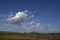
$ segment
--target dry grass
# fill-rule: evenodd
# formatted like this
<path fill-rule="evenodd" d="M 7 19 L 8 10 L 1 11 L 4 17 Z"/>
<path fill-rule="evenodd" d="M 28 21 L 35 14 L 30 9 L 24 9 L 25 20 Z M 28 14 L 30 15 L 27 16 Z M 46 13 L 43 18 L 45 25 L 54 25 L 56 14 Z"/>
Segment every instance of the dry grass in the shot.
<path fill-rule="evenodd" d="M 0 33 L 0 40 L 60 40 L 60 32 L 59 34 L 55 33 L 49 34 L 41 34 L 37 33 L 33 34 L 35 33 L 31 34 L 33 33 L 28 34 L 16 33 Z"/>

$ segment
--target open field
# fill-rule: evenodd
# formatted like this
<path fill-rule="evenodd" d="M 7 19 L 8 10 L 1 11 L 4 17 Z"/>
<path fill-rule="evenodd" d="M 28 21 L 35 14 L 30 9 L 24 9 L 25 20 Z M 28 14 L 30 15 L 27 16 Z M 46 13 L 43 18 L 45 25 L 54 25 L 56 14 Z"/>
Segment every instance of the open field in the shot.
<path fill-rule="evenodd" d="M 21 33 L 9 32 L 0 32 L 0 40 L 60 40 L 60 33 L 50 33 L 46 34 L 40 33 L 31 33 L 25 34 L 27 33 Z"/>

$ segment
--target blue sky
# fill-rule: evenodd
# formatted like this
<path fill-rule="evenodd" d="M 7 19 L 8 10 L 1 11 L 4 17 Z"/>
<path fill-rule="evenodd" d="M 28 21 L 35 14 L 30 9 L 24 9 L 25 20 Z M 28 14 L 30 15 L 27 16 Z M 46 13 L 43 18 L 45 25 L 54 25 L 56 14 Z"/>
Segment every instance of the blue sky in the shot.
<path fill-rule="evenodd" d="M 44 32 L 47 32 L 48 29 L 45 27 L 49 25 L 52 26 L 49 28 L 53 30 L 51 31 L 56 31 L 56 30 L 60 32 L 60 0 L 0 0 L 0 30 L 3 31 L 15 31 L 22 32 L 20 31 L 24 32 L 27 31 L 25 32 L 30 32 L 28 30 L 24 29 L 26 27 L 21 26 L 21 28 L 19 27 L 20 26 L 16 27 L 17 25 L 12 24 L 8 24 L 6 21 L 7 17 L 8 16 L 12 13 L 14 16 L 17 12 L 26 10 L 30 11 L 27 13 L 30 15 L 34 15 L 34 18 L 28 19 L 27 22 L 30 22 L 32 20 L 36 21 L 37 24 L 37 22 L 41 23 L 41 27 L 44 28 L 42 30 L 38 28 L 33 27 L 36 29 L 30 31 Z M 40 19 L 38 21 L 34 20 L 36 19 Z M 39 30 L 34 30 L 37 29 Z M 25 23 L 26 23 L 26 22 L 25 21 Z M 24 25 L 24 24 L 23 23 L 23 25 Z M 6 26 L 7 25 L 9 26 Z M 46 31 L 46 29 L 47 29 L 47 30 Z"/>

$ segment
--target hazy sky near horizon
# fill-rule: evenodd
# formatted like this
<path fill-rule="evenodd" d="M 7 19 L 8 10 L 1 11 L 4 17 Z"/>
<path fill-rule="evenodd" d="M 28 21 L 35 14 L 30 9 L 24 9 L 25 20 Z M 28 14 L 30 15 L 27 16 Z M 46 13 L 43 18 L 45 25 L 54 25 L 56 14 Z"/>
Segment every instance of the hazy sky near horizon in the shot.
<path fill-rule="evenodd" d="M 40 32 L 47 32 L 48 30 L 52 32 L 56 32 L 56 31 L 60 32 L 60 0 L 0 0 L 0 31 L 10 31 L 23 32 L 29 32 L 33 31 Z M 14 25 L 16 24 L 11 24 L 7 23 L 6 19 L 7 19 L 9 15 L 11 16 L 15 16 L 16 14 L 17 13 L 23 11 L 24 13 L 25 10 L 29 12 L 27 13 L 29 17 L 28 18 L 31 16 L 34 18 L 27 19 L 21 26 Z M 31 26 L 35 26 L 30 29 L 30 27 L 25 27 L 22 25 L 26 25 L 26 24 L 31 22 L 32 20 L 36 23 L 33 23 L 37 25 L 33 25 Z M 38 25 L 39 25 L 39 27 L 34 27 Z M 49 29 L 48 27 L 49 25 Z"/>

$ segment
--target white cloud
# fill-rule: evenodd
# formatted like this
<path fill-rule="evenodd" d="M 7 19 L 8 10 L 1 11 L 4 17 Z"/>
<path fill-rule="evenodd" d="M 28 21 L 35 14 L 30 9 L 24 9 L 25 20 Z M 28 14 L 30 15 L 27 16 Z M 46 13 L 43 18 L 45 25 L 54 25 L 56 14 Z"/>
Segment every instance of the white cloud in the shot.
<path fill-rule="evenodd" d="M 48 24 L 48 28 L 52 27 L 51 26 L 51 24 Z"/>
<path fill-rule="evenodd" d="M 36 27 L 40 27 L 40 24 L 42 23 L 37 23 Z"/>
<path fill-rule="evenodd" d="M 26 19 L 27 15 L 26 13 L 28 12 L 22 11 L 21 12 L 17 12 L 16 15 L 10 18 L 7 18 L 7 22 L 13 24 L 17 24 L 21 23 Z"/>
<path fill-rule="evenodd" d="M 28 13 L 28 10 L 23 11 L 26 13 Z"/>
<path fill-rule="evenodd" d="M 31 15 L 30 18 L 34 18 L 34 15 Z"/>
<path fill-rule="evenodd" d="M 8 14 L 8 18 L 14 17 L 13 16 L 13 14 L 11 12 L 9 16 Z"/>
<path fill-rule="evenodd" d="M 36 23 L 35 22 L 35 21 L 32 20 L 30 23 L 31 25 Z"/>

